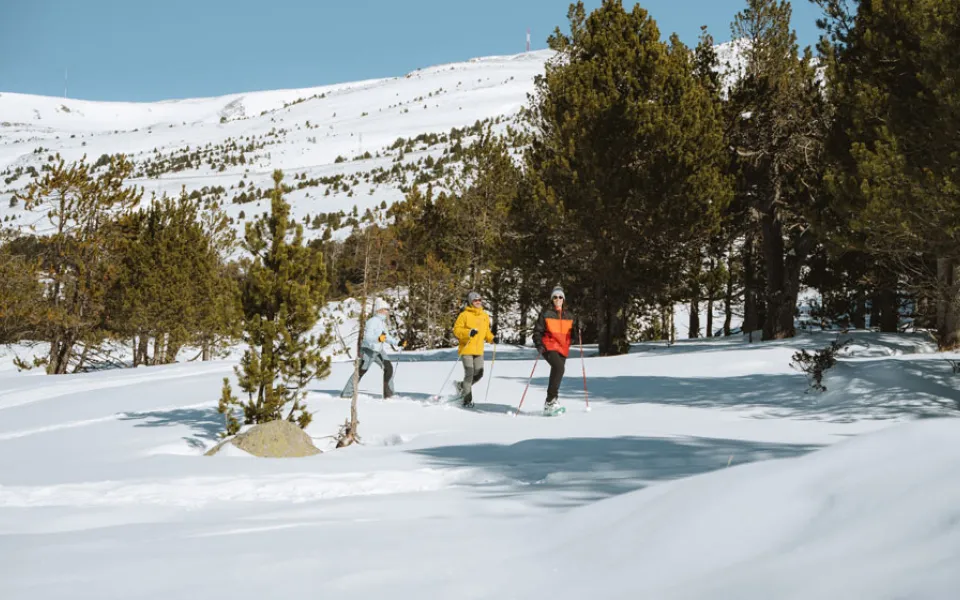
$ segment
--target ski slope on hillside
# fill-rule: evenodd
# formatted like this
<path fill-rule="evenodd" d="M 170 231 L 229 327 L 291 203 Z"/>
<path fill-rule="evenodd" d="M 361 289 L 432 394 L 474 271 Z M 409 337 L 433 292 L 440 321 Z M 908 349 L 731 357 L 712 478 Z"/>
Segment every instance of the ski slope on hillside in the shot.
<path fill-rule="evenodd" d="M 231 377 L 235 359 L 54 377 L 11 371 L 9 349 L 0 361 L 0 551 L 0 596 L 6 599 L 231 597 L 452 598 L 817 598 L 951 598 L 960 582 L 960 445 L 960 386 L 947 361 L 922 336 L 857 332 L 837 367 L 827 373 L 825 394 L 806 393 L 806 379 L 788 366 L 796 347 L 822 347 L 834 336 L 819 333 L 781 342 L 749 344 L 738 338 L 634 345 L 629 355 L 597 358 L 595 348 L 585 348 L 591 411 L 585 413 L 580 360 L 572 356 L 560 393 L 568 414 L 553 419 L 538 416 L 548 378 L 542 363 L 536 368 L 521 416 L 513 416 L 533 364 L 533 349 L 502 346 L 476 389 L 477 411 L 431 402 L 455 364 L 455 350 L 403 353 L 398 358 L 395 399 L 381 400 L 377 367 L 361 383 L 361 445 L 332 451 L 330 437 L 348 414 L 348 402 L 337 397 L 352 367 L 340 358 L 328 379 L 314 383 L 307 399 L 315 419 L 308 432 L 324 453 L 303 459 L 256 459 L 240 451 L 204 458 L 223 426 L 216 409 L 222 377 Z"/>

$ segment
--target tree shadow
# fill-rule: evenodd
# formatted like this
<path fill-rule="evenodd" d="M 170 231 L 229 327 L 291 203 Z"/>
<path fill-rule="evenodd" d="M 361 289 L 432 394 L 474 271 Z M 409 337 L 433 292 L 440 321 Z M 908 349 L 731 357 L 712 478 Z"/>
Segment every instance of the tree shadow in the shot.
<path fill-rule="evenodd" d="M 744 350 L 761 350 L 776 347 L 813 350 L 827 346 L 839 336 L 841 340 L 851 340 L 850 345 L 840 352 L 838 356 L 855 357 L 878 357 L 900 355 L 927 354 L 935 351 L 936 347 L 928 335 L 921 333 L 881 333 L 863 330 L 850 330 L 845 333 L 828 330 L 824 331 L 801 331 L 794 337 L 781 340 L 761 341 L 758 334 L 751 343 L 744 335 L 733 335 L 726 337 L 700 338 L 679 340 L 671 345 L 666 342 L 639 342 L 630 344 L 629 354 L 648 354 L 669 355 L 728 351 L 733 349 Z"/>
<path fill-rule="evenodd" d="M 438 401 L 436 395 L 432 394 L 417 392 L 398 392 L 389 398 L 384 399 L 382 395 L 382 390 L 361 388 L 358 391 L 358 395 L 367 399 L 379 400 L 387 402 L 400 401 L 413 401 L 433 405 L 443 404 L 447 399 L 447 395 L 444 393 Z M 348 400 L 349 398 L 341 398 L 340 394 L 342 390 L 330 388 L 313 388 L 308 391 L 313 394 L 322 394 L 330 396 L 330 399 L 339 399 Z M 365 383 L 361 380 L 361 384 Z"/>
<path fill-rule="evenodd" d="M 702 438 L 657 438 L 623 436 L 610 438 L 579 438 L 531 439 L 508 445 L 492 444 L 459 445 L 419 449 L 412 452 L 429 458 L 430 462 L 441 467 L 480 467 L 496 475 L 491 480 L 470 484 L 493 496 L 508 497 L 549 491 L 541 502 L 548 505 L 562 507 L 585 503 L 643 488 L 650 484 L 699 474 L 733 465 L 765 460 L 798 456 L 816 450 L 819 446 L 763 443 L 738 440 Z"/>
<path fill-rule="evenodd" d="M 841 361 L 823 378 L 828 392 L 818 393 L 810 388 L 804 374 L 763 374 L 729 377 L 678 377 L 625 375 L 587 378 L 590 399 L 618 404 L 650 403 L 702 408 L 759 408 L 755 417 L 812 419 L 830 422 L 847 423 L 865 419 L 880 420 L 906 417 L 923 418 L 954 416 L 960 407 L 960 377 L 953 376 L 950 366 L 931 360 L 907 361 L 878 359 L 874 360 Z M 579 378 L 565 377 L 560 389 L 561 397 L 576 398 L 583 395 L 582 382 Z M 538 398 L 545 394 L 548 377 L 536 377 L 531 380 L 531 397 Z"/>
<path fill-rule="evenodd" d="M 197 449 L 206 448 L 210 442 L 215 442 L 220 440 L 219 434 L 225 430 L 224 418 L 215 408 L 184 408 L 156 411 L 124 413 L 119 420 L 127 421 L 136 420 L 144 420 L 140 423 L 136 423 L 135 427 L 154 427 L 187 426 L 195 433 L 191 436 L 186 436 L 182 438 L 190 447 Z"/>

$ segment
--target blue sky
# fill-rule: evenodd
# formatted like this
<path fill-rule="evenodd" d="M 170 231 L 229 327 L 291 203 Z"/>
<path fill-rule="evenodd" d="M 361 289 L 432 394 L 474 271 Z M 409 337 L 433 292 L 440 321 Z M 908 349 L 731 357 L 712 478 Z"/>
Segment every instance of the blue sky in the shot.
<path fill-rule="evenodd" d="M 546 48 L 546 38 L 558 25 L 566 32 L 568 0 L 349 0 L 332 2 L 328 0 L 4 0 L 0 9 L 0 91 L 62 96 L 66 69 L 68 97 L 96 100 L 148 101 L 175 98 L 212 96 L 254 90 L 305 87 L 348 81 L 401 75 L 418 68 L 482 56 L 518 53 L 524 51 L 526 30 L 531 29 L 531 49 Z M 729 40 L 732 16 L 746 3 L 742 0 L 644 0 L 641 4 L 657 21 L 664 37 L 676 31 L 684 42 L 695 45 L 700 25 L 707 25 L 717 41 Z M 807 0 L 794 0 L 794 25 L 802 45 L 815 44 L 817 8 Z M 600 0 L 587 0 L 588 10 L 600 5 Z"/>

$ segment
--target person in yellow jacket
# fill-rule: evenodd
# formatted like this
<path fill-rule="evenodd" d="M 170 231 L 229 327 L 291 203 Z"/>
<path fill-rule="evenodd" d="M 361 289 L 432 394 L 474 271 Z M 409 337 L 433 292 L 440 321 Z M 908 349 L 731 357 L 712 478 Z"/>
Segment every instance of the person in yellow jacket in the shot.
<path fill-rule="evenodd" d="M 499 340 L 491 329 L 489 316 L 482 307 L 482 297 L 477 292 L 469 292 L 467 299 L 467 305 L 459 315 L 453 329 L 453 334 L 459 340 L 458 353 L 464 369 L 464 378 L 462 382 L 455 382 L 456 386 L 464 407 L 472 407 L 472 386 L 483 376 L 483 362 L 484 342 L 496 344 Z"/>

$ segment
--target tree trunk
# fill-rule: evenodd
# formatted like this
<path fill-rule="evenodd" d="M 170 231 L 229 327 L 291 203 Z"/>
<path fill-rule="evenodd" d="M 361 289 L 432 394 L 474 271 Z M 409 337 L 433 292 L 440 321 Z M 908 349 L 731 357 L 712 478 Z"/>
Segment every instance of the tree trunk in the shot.
<path fill-rule="evenodd" d="M 709 338 L 713 338 L 713 313 L 714 301 L 711 295 L 707 300 L 707 314 L 706 335 L 705 337 Z"/>
<path fill-rule="evenodd" d="M 79 373 L 83 367 L 85 363 L 89 353 L 89 345 L 85 344 L 78 360 L 78 362 L 73 371 L 75 373 Z"/>
<path fill-rule="evenodd" d="M 699 315 L 699 299 L 695 297 L 691 300 L 689 312 L 688 338 L 694 339 L 699 337 L 700 322 Z"/>
<path fill-rule="evenodd" d="M 366 314 L 366 307 L 368 292 L 368 279 L 370 254 L 368 246 L 364 262 L 363 281 L 360 316 L 358 330 L 357 347 L 356 345 L 357 356 L 354 361 L 353 380 L 353 391 L 351 402 L 350 418 L 345 423 L 337 439 L 336 448 L 345 447 L 359 441 L 358 428 L 359 423 L 357 410 L 359 387 L 359 372 L 362 359 L 362 342 L 365 332 Z"/>
<path fill-rule="evenodd" d="M 527 325 L 528 313 L 530 309 L 530 295 L 526 288 L 526 281 L 520 291 L 518 300 L 519 306 L 519 319 L 518 323 L 519 337 L 518 341 L 519 345 L 524 346 L 527 339 Z"/>
<path fill-rule="evenodd" d="M 137 352 L 139 355 L 139 364 L 148 365 L 149 338 L 146 334 L 142 332 L 139 337 Z"/>
<path fill-rule="evenodd" d="M 889 289 L 885 289 L 880 291 L 877 298 L 877 302 L 879 310 L 879 327 L 881 332 L 891 333 L 895 333 L 899 331 L 899 303 L 898 296 L 895 290 Z"/>
<path fill-rule="evenodd" d="M 201 361 L 209 361 L 211 357 L 211 349 L 212 341 L 204 341 L 202 345 L 202 356 Z"/>
<path fill-rule="evenodd" d="M 175 341 L 171 335 L 167 343 L 164 356 L 164 364 L 171 364 L 176 362 L 176 358 L 182 345 L 179 341 Z"/>
<path fill-rule="evenodd" d="M 866 311 L 865 298 L 862 293 L 858 293 L 854 300 L 854 301 L 851 313 L 851 324 L 854 329 L 866 329 Z"/>
<path fill-rule="evenodd" d="M 761 219 L 762 235 L 762 244 L 766 274 L 766 293 L 767 317 L 764 322 L 762 341 L 790 338 L 794 336 L 792 309 L 788 313 L 787 304 L 789 302 L 784 260 L 784 244 L 782 226 L 773 208 L 763 214 Z M 789 322 L 785 321 L 785 315 L 790 317 Z"/>
<path fill-rule="evenodd" d="M 659 321 L 660 319 L 659 328 L 660 336 L 659 338 L 669 343 L 670 337 L 668 326 L 668 309 L 667 305 L 661 305 L 659 312 Z"/>
<path fill-rule="evenodd" d="M 59 364 L 60 348 L 61 343 L 59 336 L 55 334 L 52 338 L 50 344 L 50 348 L 48 356 L 48 361 L 46 369 L 48 374 L 57 374 Z"/>
<path fill-rule="evenodd" d="M 952 350 L 960 346 L 960 304 L 958 302 L 958 268 L 960 264 L 955 258 L 937 258 L 937 274 L 939 290 L 936 327 L 938 334 L 938 343 L 941 350 Z"/>
<path fill-rule="evenodd" d="M 723 332 L 724 336 L 731 336 L 732 311 L 734 286 L 733 275 L 733 252 L 729 251 L 727 261 L 727 275 L 724 298 L 724 319 Z"/>
<path fill-rule="evenodd" d="M 792 251 L 786 256 L 785 263 L 783 290 L 783 301 L 779 308 L 778 318 L 780 330 L 786 333 L 785 337 L 792 337 L 796 336 L 795 322 L 800 286 L 801 273 L 807 254 L 807 241 L 813 238 L 807 235 L 793 246 Z"/>
<path fill-rule="evenodd" d="M 743 251 L 744 289 L 744 319 L 742 331 L 750 336 L 752 342 L 752 333 L 758 329 L 760 324 L 759 308 L 757 298 L 758 279 L 756 270 L 755 247 L 755 234 L 751 229 L 746 236 Z"/>
<path fill-rule="evenodd" d="M 70 361 L 70 357 L 74 342 L 72 333 L 66 331 L 58 341 L 56 355 L 50 365 L 53 370 L 50 372 L 56 375 L 64 375 L 67 371 L 67 366 Z"/>
<path fill-rule="evenodd" d="M 668 325 L 670 343 L 673 344 L 676 342 L 675 312 L 675 305 L 671 304 L 669 308 L 669 312 Z"/>
<path fill-rule="evenodd" d="M 624 354 L 628 352 L 629 346 L 626 337 L 627 312 L 625 306 L 627 302 L 617 302 L 599 295 L 603 299 L 597 302 L 598 310 L 597 314 L 598 330 L 598 346 L 600 355 L 604 356 Z"/>
<path fill-rule="evenodd" d="M 501 296 L 501 289 L 502 273 L 495 273 L 491 278 L 491 297 L 490 299 L 492 303 L 492 327 L 496 327 L 499 334 L 500 313 L 502 301 Z"/>
<path fill-rule="evenodd" d="M 880 330 L 882 332 L 894 333 L 899 331 L 900 310 L 900 301 L 897 289 L 897 275 L 885 270 L 880 272 L 880 289 L 874 302 L 877 306 L 879 314 L 878 319 Z"/>

